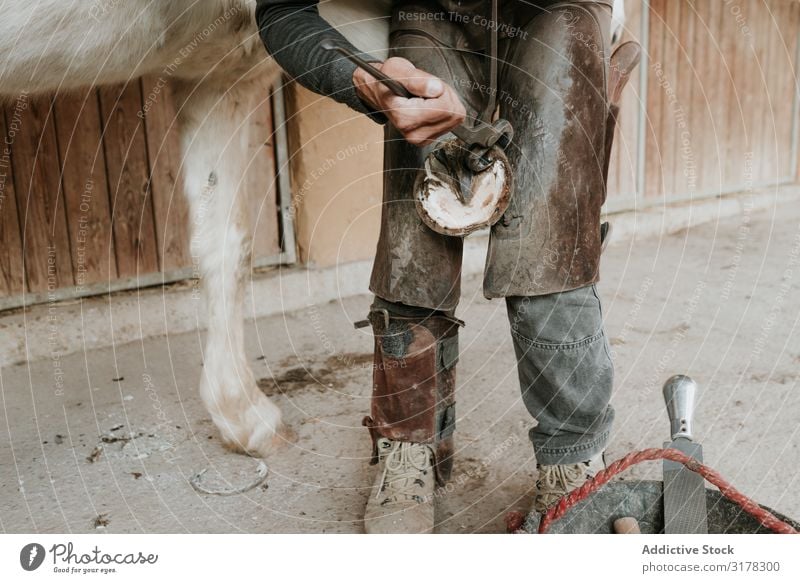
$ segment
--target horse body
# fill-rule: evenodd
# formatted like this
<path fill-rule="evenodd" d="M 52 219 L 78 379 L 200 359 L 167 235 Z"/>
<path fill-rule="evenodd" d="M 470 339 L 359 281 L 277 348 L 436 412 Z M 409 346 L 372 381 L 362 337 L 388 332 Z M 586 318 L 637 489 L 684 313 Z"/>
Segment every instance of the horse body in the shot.
<path fill-rule="evenodd" d="M 4 95 L 25 91 L 35 93 L 121 82 L 143 75 L 161 73 L 166 66 L 179 63 L 171 72 L 175 78 L 194 79 L 233 65 L 241 72 L 261 61 L 268 62 L 255 29 L 253 13 L 255 2 L 246 0 L 222 0 L 153 2 L 145 0 L 9 0 L 4 7 L 4 15 L 0 22 L 0 83 Z"/>

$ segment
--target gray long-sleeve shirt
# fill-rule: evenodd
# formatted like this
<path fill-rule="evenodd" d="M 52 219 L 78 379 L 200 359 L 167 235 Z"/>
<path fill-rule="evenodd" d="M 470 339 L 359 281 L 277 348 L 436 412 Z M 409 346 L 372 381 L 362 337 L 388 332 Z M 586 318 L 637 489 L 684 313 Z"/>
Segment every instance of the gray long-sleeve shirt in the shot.
<path fill-rule="evenodd" d="M 323 50 L 320 45 L 324 39 L 333 39 L 359 53 L 343 36 L 320 17 L 317 7 L 318 1 L 257 0 L 256 17 L 261 37 L 268 52 L 289 75 L 303 86 L 316 93 L 330 97 L 368 116 L 378 123 L 386 123 L 386 117 L 373 110 L 358 96 L 352 81 L 355 65 L 340 55 Z M 361 55 L 371 61 L 377 60 L 367 55 Z"/>

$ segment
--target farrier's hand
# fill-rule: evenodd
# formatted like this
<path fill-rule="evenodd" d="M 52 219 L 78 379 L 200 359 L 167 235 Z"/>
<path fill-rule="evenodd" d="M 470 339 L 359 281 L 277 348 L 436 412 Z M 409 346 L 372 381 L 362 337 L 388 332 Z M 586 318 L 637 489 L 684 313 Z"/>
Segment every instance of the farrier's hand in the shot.
<path fill-rule="evenodd" d="M 373 63 L 374 66 L 401 83 L 418 98 L 407 99 L 396 95 L 389 89 L 361 68 L 356 68 L 352 78 L 356 89 L 360 97 L 376 110 L 385 114 L 394 127 L 398 129 L 408 142 L 418 146 L 427 145 L 463 122 L 466 114 L 465 108 L 454 89 L 438 78 L 414 67 L 412 63 L 403 58 L 393 57 L 382 63 Z"/>

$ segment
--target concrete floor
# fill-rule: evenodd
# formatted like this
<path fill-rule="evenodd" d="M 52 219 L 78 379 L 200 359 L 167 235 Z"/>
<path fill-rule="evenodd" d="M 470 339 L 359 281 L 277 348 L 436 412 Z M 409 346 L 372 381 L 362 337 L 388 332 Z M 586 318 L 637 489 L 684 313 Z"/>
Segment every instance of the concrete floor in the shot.
<path fill-rule="evenodd" d="M 371 373 L 371 338 L 367 330 L 354 330 L 350 322 L 364 317 L 370 299 L 363 295 L 248 324 L 248 352 L 264 390 L 275 397 L 300 439 L 270 459 L 267 485 L 230 498 L 198 494 L 187 480 L 205 467 L 207 484 L 244 483 L 253 475 L 258 461 L 224 451 L 195 391 L 201 367 L 201 333 L 174 335 L 6 368 L 0 371 L 2 402 L 0 456 L 0 531 L 14 532 L 356 532 L 374 473 L 367 465 L 368 439 L 359 422 L 367 408 Z M 614 399 L 618 417 L 608 457 L 614 460 L 634 449 L 660 446 L 669 432 L 660 386 L 673 373 L 691 374 L 702 389 L 697 415 L 697 436 L 705 448 L 706 460 L 746 494 L 794 518 L 800 517 L 800 333 L 800 204 L 770 212 L 750 213 L 657 239 L 619 242 L 605 253 L 600 290 L 617 372 Z M 520 401 L 503 302 L 482 299 L 479 278 L 466 278 L 459 316 L 467 321 L 458 371 L 458 454 L 452 487 L 439 500 L 439 532 L 502 532 L 505 512 L 526 509 L 536 467 L 525 435 L 531 423 Z M 625 479 L 660 477 L 660 464 L 650 463 L 626 473 Z"/>

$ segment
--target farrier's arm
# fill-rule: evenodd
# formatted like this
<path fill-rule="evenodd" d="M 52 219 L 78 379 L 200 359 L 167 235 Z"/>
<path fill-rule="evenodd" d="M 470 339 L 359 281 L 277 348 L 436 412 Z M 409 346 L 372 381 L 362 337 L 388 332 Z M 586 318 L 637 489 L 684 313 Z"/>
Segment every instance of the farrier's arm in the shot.
<path fill-rule="evenodd" d="M 285 71 L 302 85 L 315 93 L 328 96 L 362 113 L 366 114 L 379 123 L 385 123 L 386 117 L 375 111 L 358 96 L 353 81 L 353 74 L 356 68 L 350 61 L 321 48 L 321 42 L 325 39 L 333 39 L 357 53 L 362 53 L 318 15 L 317 1 L 257 0 L 256 17 L 261 37 L 268 52 Z M 362 54 L 369 62 L 379 60 Z"/>
<path fill-rule="evenodd" d="M 388 121 L 397 128 L 407 141 L 415 145 L 427 145 L 462 122 L 466 111 L 456 91 L 439 79 L 417 68 L 405 58 L 393 57 L 375 65 L 383 72 L 401 82 L 416 98 L 407 99 L 394 94 L 370 75 L 342 57 L 324 50 L 320 45 L 324 39 L 333 39 L 359 53 L 344 37 L 319 16 L 316 0 L 297 1 L 285 0 L 257 0 L 256 17 L 261 36 L 267 50 L 284 70 L 306 88 L 339 101 L 381 123 Z M 365 55 L 366 60 L 378 61 Z"/>

